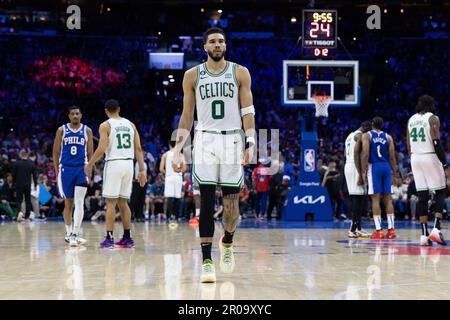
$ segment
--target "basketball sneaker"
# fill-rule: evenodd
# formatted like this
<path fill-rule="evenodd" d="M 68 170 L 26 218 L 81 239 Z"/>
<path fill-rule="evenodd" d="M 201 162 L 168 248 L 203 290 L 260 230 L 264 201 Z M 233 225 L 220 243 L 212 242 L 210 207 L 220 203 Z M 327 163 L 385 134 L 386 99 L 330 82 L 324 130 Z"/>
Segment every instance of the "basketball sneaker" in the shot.
<path fill-rule="evenodd" d="M 86 239 L 82 238 L 75 234 L 72 234 L 68 236 L 68 241 L 67 241 L 70 245 L 71 246 L 75 247 L 79 245 L 84 245 L 87 241 Z"/>
<path fill-rule="evenodd" d="M 363 238 L 370 238 L 371 234 L 365 230 L 364 229 L 361 229 L 356 231 L 358 233 L 358 237 Z"/>
<path fill-rule="evenodd" d="M 396 237 L 396 232 L 394 228 L 390 229 L 389 228 L 386 234 L 386 238 L 389 239 L 395 239 Z"/>
<path fill-rule="evenodd" d="M 189 224 L 194 225 L 198 224 L 199 222 L 199 217 L 197 216 L 192 217 L 189 221 Z"/>
<path fill-rule="evenodd" d="M 441 245 L 447 245 L 445 240 L 440 230 L 436 228 L 433 228 L 429 236 L 429 238 L 430 240 L 435 242 Z"/>
<path fill-rule="evenodd" d="M 226 244 L 222 243 L 223 235 L 219 241 L 220 255 L 220 268 L 222 272 L 227 273 L 232 273 L 234 269 L 235 266 L 234 251 L 232 244 Z"/>
<path fill-rule="evenodd" d="M 372 233 L 371 238 L 372 239 L 385 239 L 385 235 L 384 234 L 383 229 L 379 229 L 381 230 L 377 230 Z"/>
<path fill-rule="evenodd" d="M 216 282 L 215 268 L 212 260 L 208 259 L 205 259 L 203 262 L 202 267 L 201 282 L 204 283 L 209 283 Z"/>
<path fill-rule="evenodd" d="M 359 236 L 358 231 L 352 232 L 350 229 L 348 232 L 348 238 L 358 238 Z"/>
<path fill-rule="evenodd" d="M 423 235 L 421 235 L 420 240 L 420 246 L 432 246 L 432 242 L 427 236 Z"/>
<path fill-rule="evenodd" d="M 69 245 L 72 247 L 77 247 L 79 244 L 77 235 L 72 233 L 69 237 Z"/>
<path fill-rule="evenodd" d="M 132 238 L 127 238 L 123 237 L 117 242 L 113 244 L 116 246 L 122 248 L 134 248 L 135 246 L 134 240 L 130 239 Z"/>
<path fill-rule="evenodd" d="M 82 238 L 79 236 L 77 236 L 77 240 L 79 245 L 84 245 L 87 241 L 86 239 Z"/>
<path fill-rule="evenodd" d="M 72 234 L 66 233 L 65 232 L 65 237 L 64 238 L 66 243 L 70 243 L 70 235 Z"/>
<path fill-rule="evenodd" d="M 17 218 L 17 222 L 22 222 L 23 220 L 23 216 L 24 216 L 23 212 L 20 211 L 18 214 Z"/>
<path fill-rule="evenodd" d="M 114 243 L 113 239 L 109 239 L 105 237 L 105 240 L 104 241 L 100 243 L 100 248 L 105 248 L 114 249 Z"/>

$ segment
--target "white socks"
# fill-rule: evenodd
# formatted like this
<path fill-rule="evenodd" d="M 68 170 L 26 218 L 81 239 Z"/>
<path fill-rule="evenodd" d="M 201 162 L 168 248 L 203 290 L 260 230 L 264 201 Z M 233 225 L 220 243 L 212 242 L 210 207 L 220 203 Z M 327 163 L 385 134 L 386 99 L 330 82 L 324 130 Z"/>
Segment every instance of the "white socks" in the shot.
<path fill-rule="evenodd" d="M 374 215 L 373 217 L 375 224 L 376 230 L 378 230 L 382 229 L 381 226 L 381 215 Z"/>
<path fill-rule="evenodd" d="M 200 208 L 196 208 L 198 209 L 195 209 L 195 216 L 198 217 L 199 217 L 200 213 Z"/>
<path fill-rule="evenodd" d="M 388 225 L 388 229 L 394 229 L 394 214 L 387 214 Z"/>
<path fill-rule="evenodd" d="M 73 233 L 79 236 L 82 221 L 84 216 L 84 199 L 88 188 L 84 187 L 76 186 L 75 188 L 74 203 L 74 217 L 73 221 L 74 221 Z"/>
<path fill-rule="evenodd" d="M 72 232 L 72 224 L 70 225 L 66 225 L 65 223 L 66 234 L 70 235 Z"/>

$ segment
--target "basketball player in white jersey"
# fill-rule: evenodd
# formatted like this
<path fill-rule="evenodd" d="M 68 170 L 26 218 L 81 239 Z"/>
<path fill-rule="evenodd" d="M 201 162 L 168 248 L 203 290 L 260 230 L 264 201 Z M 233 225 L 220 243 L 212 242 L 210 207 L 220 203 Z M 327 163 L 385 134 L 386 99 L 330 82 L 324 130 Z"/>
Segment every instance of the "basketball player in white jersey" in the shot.
<path fill-rule="evenodd" d="M 160 172 L 165 174 L 164 193 L 166 204 L 166 213 L 169 218 L 171 224 L 176 223 L 181 198 L 183 179 L 183 173 L 186 172 L 186 166 L 184 160 L 182 163 L 182 167 L 180 172 L 175 172 L 172 166 L 174 153 L 173 148 L 175 145 L 175 141 L 169 141 L 169 146 L 170 150 L 164 153 L 161 159 L 160 166 Z"/>
<path fill-rule="evenodd" d="M 352 214 L 352 221 L 351 228 L 348 233 L 348 238 L 370 237 L 370 234 L 361 228 L 361 218 L 363 211 L 364 199 L 367 194 L 365 186 L 357 183 L 363 179 L 360 179 L 361 165 L 360 159 L 361 145 L 361 138 L 362 134 L 368 132 L 371 128 L 371 121 L 365 121 L 357 130 L 349 134 L 345 142 L 345 155 L 346 161 L 344 170 L 350 201 L 350 206 Z M 358 149 L 355 147 L 358 145 Z"/>
<path fill-rule="evenodd" d="M 411 165 L 418 194 L 417 212 L 420 217 L 420 221 L 422 229 L 422 234 L 420 238 L 420 246 L 427 246 L 432 245 L 432 241 L 442 245 L 446 245 L 446 243 L 440 229 L 440 225 L 445 202 L 445 192 L 446 188 L 445 169 L 449 175 L 446 157 L 440 142 L 440 119 L 434 114 L 436 111 L 433 97 L 424 95 L 419 98 L 416 113 L 409 119 L 407 127 L 407 144 L 408 152 L 411 158 Z M 428 234 L 428 203 L 430 191 L 434 191 L 436 196 L 434 229 Z"/>
<path fill-rule="evenodd" d="M 85 167 L 86 174 L 91 177 L 92 166 L 105 155 L 105 163 L 103 175 L 103 191 L 102 195 L 106 200 L 107 207 L 105 216 L 106 222 L 106 236 L 104 241 L 100 243 L 100 248 L 114 248 L 114 246 L 130 248 L 134 247 L 134 242 L 131 237 L 130 233 L 131 225 L 131 213 L 128 203 L 131 194 L 134 169 L 133 161 L 135 156 L 138 162 L 139 168 L 138 180 L 141 187 L 145 185 L 147 179 L 139 135 L 135 126 L 133 123 L 119 115 L 120 107 L 116 100 L 110 99 L 105 103 L 105 112 L 109 119 L 101 124 L 99 128 L 100 137 L 98 146 L 93 156 Z M 115 219 L 116 205 L 118 206 L 120 211 L 124 232 L 122 239 L 114 244 L 113 232 Z"/>
<path fill-rule="evenodd" d="M 224 211 L 223 215 L 224 233 L 219 242 L 221 255 L 220 266 L 223 272 L 228 273 L 233 271 L 235 264 L 232 242 L 239 216 L 239 194 L 244 178 L 243 166 L 253 160 L 253 156 L 255 141 L 255 127 L 253 99 L 251 91 L 251 77 L 247 68 L 225 60 L 226 45 L 224 32 L 218 28 L 211 28 L 206 31 L 203 38 L 204 42 L 204 49 L 208 55 L 207 62 L 190 69 L 185 74 L 183 82 L 184 99 L 183 104 L 183 111 L 178 128 L 173 165 L 175 171 L 181 171 L 181 150 L 190 133 L 193 124 L 195 107 L 198 119 L 194 141 L 193 166 L 193 176 L 200 187 L 201 208 L 199 222 L 199 231 L 203 258 L 201 282 L 216 282 L 215 269 L 211 255 L 212 242 L 214 231 L 214 209 L 216 185 L 220 185 L 223 193 Z M 241 134 L 243 125 L 245 132 L 246 139 L 245 154 L 243 157 L 244 146 Z"/>

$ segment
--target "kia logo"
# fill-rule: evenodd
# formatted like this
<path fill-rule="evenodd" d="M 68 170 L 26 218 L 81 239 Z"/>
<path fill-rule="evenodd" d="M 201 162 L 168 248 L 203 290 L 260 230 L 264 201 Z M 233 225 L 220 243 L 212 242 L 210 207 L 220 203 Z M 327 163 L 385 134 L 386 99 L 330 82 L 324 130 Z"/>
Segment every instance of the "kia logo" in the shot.
<path fill-rule="evenodd" d="M 294 197 L 294 204 L 314 204 L 318 203 L 322 204 L 325 203 L 325 196 L 323 195 L 318 197 L 314 199 L 310 194 L 299 199 L 298 195 Z"/>

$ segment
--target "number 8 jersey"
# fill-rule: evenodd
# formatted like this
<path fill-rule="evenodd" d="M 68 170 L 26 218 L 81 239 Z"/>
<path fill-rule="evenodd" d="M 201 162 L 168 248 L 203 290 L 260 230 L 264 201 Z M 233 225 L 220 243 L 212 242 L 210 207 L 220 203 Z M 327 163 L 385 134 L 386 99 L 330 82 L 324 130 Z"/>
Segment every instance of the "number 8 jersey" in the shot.
<path fill-rule="evenodd" d="M 197 75 L 197 79 L 195 89 L 196 104 L 198 123 L 196 127 L 197 130 L 240 130 L 242 126 L 239 103 L 239 87 L 236 75 L 237 64 L 227 61 L 225 67 L 219 74 L 212 74 L 207 68 L 206 63 L 201 64 L 196 67 Z"/>
<path fill-rule="evenodd" d="M 132 125 L 130 121 L 124 118 L 116 119 L 111 118 L 106 121 L 110 124 L 110 129 L 109 141 L 107 149 L 105 153 L 105 161 L 118 160 L 125 160 L 134 159 L 134 130 Z"/>
<path fill-rule="evenodd" d="M 87 126 L 83 124 L 80 124 L 80 128 L 76 131 L 70 128 L 69 123 L 63 126 L 63 134 L 61 144 L 60 165 L 65 166 L 84 166 L 87 162 L 87 143 L 88 139 L 87 134 Z"/>

